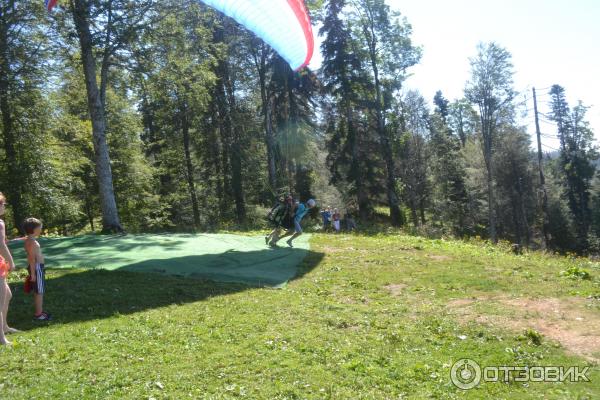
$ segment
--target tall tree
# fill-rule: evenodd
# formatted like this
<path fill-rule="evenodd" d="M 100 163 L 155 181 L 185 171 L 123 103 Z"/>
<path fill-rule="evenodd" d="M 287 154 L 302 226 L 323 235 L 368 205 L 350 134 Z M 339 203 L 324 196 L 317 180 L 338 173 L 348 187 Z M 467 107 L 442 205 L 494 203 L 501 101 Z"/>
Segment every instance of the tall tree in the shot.
<path fill-rule="evenodd" d="M 534 172 L 534 157 L 530 148 L 531 144 L 527 132 L 523 130 L 510 125 L 504 125 L 498 128 L 502 131 L 502 140 L 498 141 L 494 156 L 496 168 L 496 176 L 499 206 L 498 213 L 500 217 L 499 230 L 503 233 L 502 237 L 509 237 L 516 243 L 529 246 L 532 234 L 531 227 L 534 220 L 536 208 L 536 193 L 537 185 Z"/>
<path fill-rule="evenodd" d="M 398 163 L 403 186 L 403 195 L 411 211 L 412 222 L 416 226 L 427 223 L 425 213 L 430 193 L 429 170 L 430 151 L 428 143 L 430 136 L 430 114 L 424 98 L 418 91 L 410 90 L 399 102 L 399 109 L 397 113 L 400 119 L 398 123 L 392 123 L 390 127 L 396 127 L 399 131 L 394 137 L 400 138 L 398 147 L 399 151 Z M 394 122 L 397 118 L 391 116 L 390 120 Z"/>
<path fill-rule="evenodd" d="M 410 38 L 413 28 L 396 12 L 392 12 L 384 0 L 357 0 L 353 3 L 358 30 L 356 34 L 360 39 L 367 55 L 366 63 L 370 69 L 370 76 L 372 91 L 369 99 L 376 124 L 376 131 L 380 141 L 382 157 L 386 166 L 386 191 L 392 224 L 399 227 L 403 222 L 398 193 L 393 148 L 387 121 L 387 114 L 391 109 L 391 99 L 394 93 L 399 91 L 406 76 L 406 70 L 420 61 L 421 50 L 413 45 Z"/>
<path fill-rule="evenodd" d="M 359 47 L 352 35 L 352 29 L 348 26 L 351 22 L 344 14 L 344 9 L 347 4 L 347 0 L 332 0 L 327 3 L 325 10 L 325 16 L 320 33 L 324 38 L 322 45 L 323 63 L 321 71 L 324 84 L 325 98 L 331 108 L 328 116 L 329 164 L 332 171 L 332 183 L 346 186 L 350 188 L 348 195 L 355 198 L 361 219 L 366 220 L 371 213 L 372 209 L 366 183 L 369 161 L 363 145 L 364 139 L 358 126 L 357 115 L 362 111 L 359 105 L 359 88 L 366 86 L 365 74 L 362 68 L 358 52 Z"/>
<path fill-rule="evenodd" d="M 227 190 L 232 195 L 235 205 L 235 214 L 237 222 L 241 224 L 245 221 L 246 213 L 245 198 L 243 184 L 243 161 L 241 144 L 242 140 L 243 122 L 239 119 L 238 88 L 240 73 L 239 68 L 236 64 L 236 52 L 240 46 L 239 39 L 242 35 L 237 26 L 231 21 L 226 19 L 217 23 L 213 35 L 215 44 L 221 48 L 216 54 L 217 63 L 215 69 L 216 82 L 214 95 L 214 99 L 220 120 L 220 129 L 224 153 L 223 163 L 231 173 L 231 177 L 226 177 L 228 184 L 225 185 Z"/>
<path fill-rule="evenodd" d="M 85 78 L 89 112 L 91 116 L 96 169 L 101 203 L 103 231 L 123 231 L 120 220 L 115 197 L 109 150 L 106 138 L 107 127 L 106 114 L 106 92 L 109 81 L 109 68 L 119 61 L 120 56 L 124 57 L 125 49 L 130 42 L 136 38 L 142 28 L 147 24 L 148 13 L 154 2 L 153 0 L 134 1 L 130 0 L 106 0 L 99 2 L 88 0 L 70 0 L 70 6 L 81 52 L 81 61 Z"/>
<path fill-rule="evenodd" d="M 493 42 L 478 45 L 478 55 L 470 60 L 471 66 L 471 78 L 465 90 L 466 98 L 478 107 L 481 126 L 481 141 L 487 174 L 488 215 L 489 233 L 490 238 L 493 242 L 497 242 L 497 233 L 496 200 L 494 186 L 493 156 L 497 139 L 499 125 L 504 117 L 509 119 L 515 94 L 513 87 L 513 67 L 511 61 L 511 54 L 505 49 Z"/>
<path fill-rule="evenodd" d="M 468 195 L 465 181 L 466 177 L 464 162 L 464 157 L 461 151 L 463 136 L 452 131 L 448 126 L 448 122 L 451 111 L 448 101 L 443 97 L 442 92 L 437 92 L 434 101 L 436 108 L 431 120 L 431 138 L 430 142 L 432 157 L 432 198 L 433 208 L 432 217 L 439 224 L 443 226 L 449 226 L 451 232 L 460 237 L 466 233 L 466 224 L 468 209 Z"/>
<path fill-rule="evenodd" d="M 593 133 L 585 119 L 586 107 L 580 103 L 571 110 L 568 105 L 564 88 L 558 85 L 554 85 L 549 92 L 552 98 L 551 105 L 551 119 L 556 122 L 560 146 L 560 168 L 563 176 L 566 195 L 575 226 L 577 237 L 577 250 L 582 252 L 588 249 L 588 236 L 592 215 L 591 208 L 591 183 L 595 173 L 595 168 L 593 161 L 598 157 L 593 144 Z"/>

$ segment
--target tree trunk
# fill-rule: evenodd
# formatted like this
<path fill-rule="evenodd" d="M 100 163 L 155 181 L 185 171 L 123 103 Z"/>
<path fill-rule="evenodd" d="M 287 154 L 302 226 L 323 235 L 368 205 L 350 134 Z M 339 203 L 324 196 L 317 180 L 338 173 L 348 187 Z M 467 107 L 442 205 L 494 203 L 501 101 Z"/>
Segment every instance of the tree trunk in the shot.
<path fill-rule="evenodd" d="M 497 242 L 496 217 L 496 203 L 493 180 L 493 123 L 491 113 L 484 107 L 480 109 L 481 113 L 480 117 L 481 121 L 483 155 L 487 174 L 486 176 L 488 192 L 488 213 L 489 233 L 490 239 L 495 245 Z"/>
<path fill-rule="evenodd" d="M 86 215 L 92 232 L 95 232 L 94 219 L 94 217 L 92 209 L 92 205 L 88 197 L 87 199 L 87 196 L 84 200 Z"/>
<path fill-rule="evenodd" d="M 289 186 L 289 192 L 292 193 L 294 192 L 294 188 L 298 186 L 293 183 L 296 182 L 296 165 L 295 160 L 291 159 L 286 162 L 287 181 Z"/>
<path fill-rule="evenodd" d="M 269 101 L 267 100 L 265 120 L 266 132 L 267 158 L 268 156 L 268 174 L 270 189 L 272 191 L 276 191 L 278 187 L 277 177 L 276 160 L 276 148 L 275 137 L 273 131 L 271 109 Z"/>
<path fill-rule="evenodd" d="M 106 119 L 104 106 L 98 86 L 96 75 L 96 62 L 94 57 L 92 39 L 89 23 L 89 9 L 85 0 L 73 0 L 73 16 L 81 48 L 81 59 L 85 77 L 89 113 L 92 121 L 93 147 L 94 145 L 96 175 L 98 180 L 102 214 L 103 232 L 123 232 L 119 217 L 115 197 L 108 145 L 106 139 Z"/>
<path fill-rule="evenodd" d="M 410 205 L 412 221 L 414 226 L 417 227 L 419 226 L 419 221 L 418 217 L 416 201 L 413 194 L 412 196 L 411 194 L 411 198 Z"/>
<path fill-rule="evenodd" d="M 377 37 L 375 33 L 374 26 L 375 21 L 370 9 L 369 14 L 370 19 L 363 27 L 367 39 L 367 43 L 374 80 L 374 86 L 376 93 L 375 100 L 376 106 L 377 130 L 380 140 L 383 156 L 386 166 L 386 188 L 388 203 L 390 211 L 391 222 L 393 226 L 403 226 L 404 219 L 400 209 L 400 203 L 396 188 L 395 165 L 393 155 L 393 150 L 387 133 L 383 107 L 383 100 L 381 90 L 381 84 L 379 75 L 377 47 Z"/>
<path fill-rule="evenodd" d="M 390 212 L 391 222 L 393 226 L 403 226 L 403 220 L 399 199 L 396 188 L 395 164 L 393 158 L 393 154 L 390 141 L 386 131 L 380 104 L 378 106 L 378 131 L 380 138 L 383 153 L 386 166 L 387 177 L 386 181 L 387 187 L 387 195 Z M 381 97 L 379 93 L 377 97 Z"/>
<path fill-rule="evenodd" d="M 527 212 L 523 193 L 523 189 L 522 185 L 521 178 L 518 178 L 517 187 L 517 192 L 519 197 L 519 201 L 522 223 L 523 221 L 523 228 L 525 236 L 525 245 L 529 248 L 530 240 L 530 229 L 528 221 Z"/>
<path fill-rule="evenodd" d="M 514 197 L 517 197 L 513 192 L 511 195 L 511 204 L 513 212 L 512 211 L 513 217 L 513 222 L 515 226 L 515 243 L 519 244 L 521 247 L 522 243 L 522 232 L 520 220 L 520 213 L 517 206 L 517 199 Z"/>
<path fill-rule="evenodd" d="M 228 114 L 225 103 L 225 99 L 222 85 L 220 82 L 217 86 L 219 92 L 217 100 L 219 109 L 220 119 L 219 129 L 221 142 L 221 154 L 222 176 L 222 187 L 223 189 L 220 208 L 222 218 L 229 215 L 232 195 L 231 190 L 230 165 L 230 150 L 231 140 L 230 136 L 231 128 L 229 125 L 229 121 Z"/>
<path fill-rule="evenodd" d="M 360 162 L 360 143 L 358 133 L 355 128 L 350 101 L 346 106 L 346 114 L 348 130 L 348 138 L 351 143 L 351 147 L 352 159 L 350 169 L 351 167 L 351 175 L 354 179 L 356 190 L 359 216 L 361 220 L 365 221 L 369 219 L 370 215 L 370 207 L 368 195 L 364 185 Z"/>
<path fill-rule="evenodd" d="M 244 224 L 246 217 L 246 212 L 243 183 L 241 151 L 241 147 L 237 139 L 238 133 L 235 131 L 236 138 L 233 143 L 231 155 L 232 179 L 232 184 L 235 204 L 236 206 L 236 216 L 238 224 Z"/>
<path fill-rule="evenodd" d="M 219 156 L 221 150 L 221 144 L 219 138 L 220 122 L 220 118 L 213 118 L 213 122 L 210 128 L 209 147 L 205 153 L 206 165 L 204 174 L 204 178 L 207 183 L 214 191 L 217 203 L 221 205 L 224 191 L 223 184 L 221 177 L 222 173 L 221 160 Z M 212 204 L 205 210 L 210 219 L 210 226 L 219 226 L 219 209 Z M 218 106 L 214 100 L 211 105 L 211 113 L 216 116 L 219 116 Z M 203 196 L 203 202 L 206 202 L 208 196 Z"/>
<path fill-rule="evenodd" d="M 200 219 L 199 206 L 195 184 L 194 179 L 194 168 L 192 163 L 190 147 L 189 122 L 187 116 L 187 107 L 184 107 L 182 119 L 182 126 L 183 142 L 186 167 L 186 175 L 190 197 L 192 204 L 194 220 L 194 227 L 197 228 L 200 226 Z"/>
<path fill-rule="evenodd" d="M 494 190 L 492 170 L 491 159 L 491 153 L 486 161 L 487 176 L 488 198 L 488 209 L 489 231 L 490 239 L 493 243 L 497 243 L 496 218 L 495 207 L 495 195 Z"/>
<path fill-rule="evenodd" d="M 277 182 L 276 160 L 275 141 L 273 131 L 271 109 L 267 88 L 266 77 L 266 59 L 264 45 L 261 48 L 260 62 L 257 55 L 255 61 L 258 72 L 264 121 L 265 135 L 265 142 L 267 150 L 267 164 L 270 189 L 274 196 L 276 198 Z"/>
<path fill-rule="evenodd" d="M 244 224 L 246 217 L 246 211 L 243 184 L 242 158 L 241 139 L 242 136 L 240 132 L 243 128 L 239 126 L 238 122 L 235 117 L 237 110 L 234 85 L 231 79 L 228 66 L 225 64 L 223 77 L 227 95 L 227 114 L 228 126 L 230 130 L 231 144 L 230 161 L 232 173 L 232 182 L 233 195 L 236 208 L 236 217 L 238 224 Z"/>
<path fill-rule="evenodd" d="M 396 190 L 396 186 L 395 165 L 393 157 L 393 152 L 389 138 L 386 129 L 382 103 L 381 84 L 379 80 L 379 73 L 377 63 L 377 56 L 374 50 L 376 46 L 372 46 L 371 53 L 371 62 L 373 70 L 375 83 L 376 97 L 377 130 L 379 136 L 385 163 L 387 176 L 386 183 L 387 195 L 390 212 L 391 222 L 393 226 L 402 226 L 404 222 L 400 208 L 400 204 L 399 197 Z"/>

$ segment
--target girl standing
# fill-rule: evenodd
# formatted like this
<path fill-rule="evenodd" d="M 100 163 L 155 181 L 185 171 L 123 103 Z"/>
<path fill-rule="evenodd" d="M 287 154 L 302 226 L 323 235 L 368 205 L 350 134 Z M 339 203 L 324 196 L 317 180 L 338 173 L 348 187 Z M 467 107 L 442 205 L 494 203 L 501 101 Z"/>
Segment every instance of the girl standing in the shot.
<path fill-rule="evenodd" d="M 4 221 L 0 220 L 0 345 L 7 345 L 12 344 L 6 339 L 5 334 L 17 332 L 17 330 L 9 327 L 7 323 L 7 318 L 8 306 L 12 296 L 11 290 L 7 283 L 8 273 L 14 269 L 14 262 L 10 252 L 6 243 L 6 237 Z M 5 213 L 6 205 L 6 197 L 0 192 L 0 217 Z"/>
<path fill-rule="evenodd" d="M 333 225 L 336 232 L 337 233 L 341 232 L 340 231 L 340 224 L 341 216 L 338 209 L 336 207 L 332 216 Z"/>

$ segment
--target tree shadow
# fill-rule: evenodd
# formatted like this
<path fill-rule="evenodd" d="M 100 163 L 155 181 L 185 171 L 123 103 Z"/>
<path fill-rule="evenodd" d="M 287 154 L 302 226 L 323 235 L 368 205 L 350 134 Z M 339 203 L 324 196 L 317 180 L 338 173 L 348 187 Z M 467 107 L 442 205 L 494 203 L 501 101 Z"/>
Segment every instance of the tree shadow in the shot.
<path fill-rule="evenodd" d="M 251 252 L 239 252 L 231 251 L 221 254 L 211 254 L 183 257 L 169 261 L 169 270 L 162 267 L 166 260 L 150 260 L 128 265 L 113 271 L 94 269 L 48 269 L 47 276 L 45 308 L 55 316 L 51 324 L 64 324 L 108 318 L 117 315 L 125 315 L 176 304 L 183 304 L 201 301 L 217 296 L 222 296 L 262 287 L 281 287 L 286 281 L 298 279 L 308 273 L 320 263 L 324 254 L 302 249 L 267 249 Z M 10 325 L 25 331 L 42 327 L 47 324 L 32 321 L 33 297 L 24 293 L 22 283 L 10 283 L 13 295 L 8 316 Z M 288 261 L 296 262 L 295 257 L 299 261 L 291 266 Z"/>

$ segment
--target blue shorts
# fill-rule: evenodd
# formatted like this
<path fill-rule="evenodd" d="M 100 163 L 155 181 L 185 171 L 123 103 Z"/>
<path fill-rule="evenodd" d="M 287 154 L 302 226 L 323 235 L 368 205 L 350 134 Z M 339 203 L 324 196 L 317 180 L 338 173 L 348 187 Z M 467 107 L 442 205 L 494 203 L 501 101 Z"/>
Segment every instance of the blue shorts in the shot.
<path fill-rule="evenodd" d="M 300 222 L 300 221 L 295 219 L 294 222 L 294 226 L 296 234 L 297 233 L 302 233 L 302 228 Z"/>
<path fill-rule="evenodd" d="M 45 268 L 44 264 L 36 264 L 34 271 L 35 271 L 36 278 L 36 282 L 32 282 L 32 285 L 34 293 L 39 294 L 44 294 L 45 292 Z"/>

